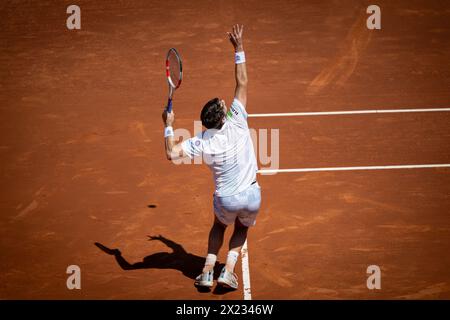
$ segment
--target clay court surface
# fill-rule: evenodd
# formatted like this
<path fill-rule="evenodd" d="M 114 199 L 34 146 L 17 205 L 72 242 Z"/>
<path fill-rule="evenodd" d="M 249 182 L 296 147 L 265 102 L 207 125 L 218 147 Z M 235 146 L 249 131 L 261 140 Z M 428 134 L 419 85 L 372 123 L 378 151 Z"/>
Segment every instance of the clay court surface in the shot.
<path fill-rule="evenodd" d="M 165 159 L 161 113 L 168 97 L 164 69 L 165 52 L 175 46 L 183 58 L 185 77 L 174 98 L 175 128 L 186 128 L 193 132 L 193 120 L 198 120 L 200 109 L 209 98 L 220 96 L 230 103 L 234 88 L 233 52 L 225 34 L 234 23 L 243 23 L 249 79 L 248 113 L 420 108 L 444 108 L 450 106 L 450 5 L 445 1 L 376 1 L 382 11 L 382 30 L 367 30 L 365 10 L 371 1 L 337 1 L 76 1 L 81 8 L 81 30 L 70 31 L 66 27 L 68 1 L 3 1 L 0 5 L 0 104 L 1 218 L 0 299 L 243 299 L 242 285 L 237 292 L 198 292 L 192 281 L 202 268 L 212 215 L 213 182 L 206 165 L 175 165 Z M 450 299 L 450 168 L 401 170 L 289 173 L 257 177 L 262 188 L 263 204 L 256 226 L 250 231 L 248 241 L 252 298 L 260 299 Z M 252 129 L 280 129 L 280 168 L 296 168 L 450 163 L 450 112 L 248 119 Z M 366 268 L 374 263 L 382 269 L 382 290 L 368 290 Z M 81 290 L 66 289 L 66 267 L 75 264 L 81 267 Z M 109 249 L 120 249 L 121 256 L 108 255 Z M 218 260 L 225 262 L 226 244 Z M 240 261 L 236 270 L 242 281 Z"/>

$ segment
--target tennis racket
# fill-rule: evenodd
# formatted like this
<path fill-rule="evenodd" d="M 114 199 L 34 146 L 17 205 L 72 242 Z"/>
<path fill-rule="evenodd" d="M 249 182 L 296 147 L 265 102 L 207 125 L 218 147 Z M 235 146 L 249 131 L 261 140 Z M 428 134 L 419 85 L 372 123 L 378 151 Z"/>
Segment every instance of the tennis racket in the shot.
<path fill-rule="evenodd" d="M 180 87 L 182 79 L 182 62 L 179 54 L 175 48 L 170 48 L 167 54 L 166 63 L 166 74 L 169 87 L 169 94 L 167 108 L 167 112 L 172 112 L 172 101 L 173 95 L 175 90 Z"/>

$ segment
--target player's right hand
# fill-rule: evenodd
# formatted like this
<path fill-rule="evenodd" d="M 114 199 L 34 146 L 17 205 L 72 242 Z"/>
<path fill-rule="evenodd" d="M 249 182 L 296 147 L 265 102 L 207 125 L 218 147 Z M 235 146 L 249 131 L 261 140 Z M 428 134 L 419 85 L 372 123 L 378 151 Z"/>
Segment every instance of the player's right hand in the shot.
<path fill-rule="evenodd" d="M 165 109 L 162 115 L 163 123 L 164 121 L 165 126 L 172 126 L 175 120 L 175 116 L 173 110 L 169 113 L 168 114 L 167 109 Z"/>

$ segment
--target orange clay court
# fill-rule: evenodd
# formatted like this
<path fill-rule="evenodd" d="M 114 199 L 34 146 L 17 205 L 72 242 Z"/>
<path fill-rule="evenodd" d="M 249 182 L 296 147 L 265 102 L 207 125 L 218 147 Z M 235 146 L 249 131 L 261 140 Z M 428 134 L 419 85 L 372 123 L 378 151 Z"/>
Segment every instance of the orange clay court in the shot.
<path fill-rule="evenodd" d="M 435 108 L 450 108 L 450 5 L 444 1 L 376 1 L 381 10 L 381 30 L 368 30 L 366 25 L 368 1 L 110 1 L 76 1 L 81 10 L 81 30 L 66 29 L 68 1 L 5 1 L 0 4 L 1 74 L 0 86 L 1 136 L 0 299 L 244 299 L 240 259 L 237 264 L 240 290 L 200 292 L 192 284 L 203 265 L 211 222 L 213 185 L 210 172 L 205 165 L 175 165 L 165 159 L 161 113 L 168 98 L 164 70 L 165 54 L 170 47 L 177 47 L 183 60 L 184 82 L 174 96 L 175 127 L 192 130 L 204 103 L 217 95 L 230 104 L 235 86 L 233 53 L 225 32 L 235 23 L 244 23 L 249 88 L 247 109 L 249 114 Z M 450 169 L 445 167 L 383 170 L 296 172 L 257 176 L 262 189 L 262 208 L 247 240 L 252 299 L 450 299 Z M 248 118 L 253 129 L 279 129 L 279 169 L 368 166 L 450 164 L 450 112 L 425 112 Z M 81 267 L 81 290 L 68 290 L 66 268 L 72 264 Z M 381 290 L 368 290 L 366 268 L 377 264 L 381 270 Z M 223 264 L 227 250 L 225 241 L 218 259 Z"/>

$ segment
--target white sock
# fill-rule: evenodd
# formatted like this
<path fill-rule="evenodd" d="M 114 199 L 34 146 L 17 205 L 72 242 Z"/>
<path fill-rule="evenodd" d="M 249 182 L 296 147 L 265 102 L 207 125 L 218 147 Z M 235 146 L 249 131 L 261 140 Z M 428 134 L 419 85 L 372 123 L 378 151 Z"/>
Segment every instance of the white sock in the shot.
<path fill-rule="evenodd" d="M 239 256 L 239 252 L 233 251 L 229 251 L 227 256 L 226 265 L 226 269 L 231 272 L 233 272 L 234 268 Z"/>
<path fill-rule="evenodd" d="M 217 256 L 213 254 L 208 254 L 206 258 L 205 265 L 203 270 L 206 271 L 208 271 L 214 268 L 215 264 L 217 260 Z"/>

